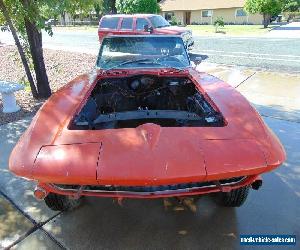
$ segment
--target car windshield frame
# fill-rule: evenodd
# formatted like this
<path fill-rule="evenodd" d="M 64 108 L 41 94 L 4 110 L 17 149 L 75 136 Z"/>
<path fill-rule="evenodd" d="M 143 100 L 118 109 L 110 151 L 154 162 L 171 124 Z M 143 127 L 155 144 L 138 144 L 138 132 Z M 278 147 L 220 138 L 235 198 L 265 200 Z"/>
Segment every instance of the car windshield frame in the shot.
<path fill-rule="evenodd" d="M 153 68 L 169 68 L 184 69 L 192 66 L 190 60 L 182 39 L 180 36 L 167 36 L 155 35 L 157 36 L 147 35 L 133 36 L 127 35 L 129 36 L 109 36 L 103 39 L 98 55 L 96 63 L 96 68 L 104 70 L 116 69 Z M 114 39 L 119 39 L 121 42 L 122 49 L 126 48 L 126 42 L 133 43 L 133 45 L 129 47 L 130 52 L 124 51 L 118 51 L 119 48 L 108 48 Z M 149 46 L 147 49 L 138 49 L 140 45 L 144 45 L 145 42 L 152 42 L 153 47 L 151 49 L 155 49 L 158 54 L 151 54 Z M 154 45 L 160 45 L 160 41 L 162 43 L 161 47 L 154 47 Z M 162 46 L 171 46 L 170 49 L 166 49 Z M 170 54 L 175 51 L 179 54 Z M 133 51 L 132 49 L 137 49 Z"/>

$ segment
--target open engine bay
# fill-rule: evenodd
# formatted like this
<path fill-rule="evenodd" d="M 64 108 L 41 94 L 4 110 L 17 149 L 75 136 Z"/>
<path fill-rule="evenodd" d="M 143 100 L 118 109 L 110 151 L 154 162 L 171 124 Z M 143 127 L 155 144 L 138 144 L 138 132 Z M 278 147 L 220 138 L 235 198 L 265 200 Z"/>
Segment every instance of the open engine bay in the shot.
<path fill-rule="evenodd" d="M 153 123 L 163 127 L 183 127 L 214 126 L 212 127 L 224 126 L 224 119 L 220 112 L 216 111 L 196 88 L 193 82 L 188 77 L 161 77 L 149 75 L 139 75 L 135 76 L 122 78 L 110 78 L 99 80 L 83 108 L 75 117 L 69 129 L 106 129 L 129 128 L 134 128 L 145 123 Z"/>

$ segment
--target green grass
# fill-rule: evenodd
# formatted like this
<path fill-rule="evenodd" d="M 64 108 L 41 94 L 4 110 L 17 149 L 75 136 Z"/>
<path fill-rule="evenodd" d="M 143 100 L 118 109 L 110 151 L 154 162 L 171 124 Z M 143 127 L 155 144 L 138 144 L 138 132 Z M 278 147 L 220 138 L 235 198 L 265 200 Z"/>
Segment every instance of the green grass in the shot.
<path fill-rule="evenodd" d="M 212 25 L 188 25 L 187 27 L 191 29 L 192 30 L 194 35 L 220 35 L 225 34 L 223 35 L 238 36 L 258 36 L 263 35 L 267 33 L 273 28 L 279 26 L 277 25 L 270 25 L 268 28 L 264 29 L 262 25 L 225 25 L 225 27 L 220 27 L 218 33 L 215 33 L 215 27 Z"/>

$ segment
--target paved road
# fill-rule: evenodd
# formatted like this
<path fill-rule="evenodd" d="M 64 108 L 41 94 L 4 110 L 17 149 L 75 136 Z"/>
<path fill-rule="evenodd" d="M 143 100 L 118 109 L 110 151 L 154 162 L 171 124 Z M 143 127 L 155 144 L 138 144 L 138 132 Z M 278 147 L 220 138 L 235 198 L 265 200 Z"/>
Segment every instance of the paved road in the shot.
<path fill-rule="evenodd" d="M 229 64 L 250 67 L 256 67 L 276 71 L 292 72 L 293 71 L 300 72 L 300 22 L 295 22 L 282 25 L 273 29 L 268 33 L 261 37 L 195 37 L 196 42 L 194 51 L 202 53 L 208 57 L 206 61 L 221 64 Z"/>
<path fill-rule="evenodd" d="M 269 38 L 265 37 L 257 38 L 213 37 L 195 37 L 195 47 L 192 52 L 203 56 L 207 62 L 230 65 L 235 65 L 261 68 L 275 71 L 294 72 L 300 72 L 300 38 Z M 55 32 L 53 37 L 49 37 L 46 33 L 43 38 L 45 48 L 73 51 L 97 54 L 99 47 L 96 33 L 92 32 L 86 32 L 82 31 L 78 32 L 71 31 L 69 32 Z M 0 41 L 8 43 L 13 43 L 9 33 L 2 33 L 0 35 Z"/>
<path fill-rule="evenodd" d="M 268 38 L 264 37 L 260 38 L 239 38 L 229 37 L 225 38 L 215 37 L 195 37 L 195 46 L 192 52 L 202 54 L 208 57 L 205 61 L 221 64 L 229 64 L 250 67 L 256 67 L 276 71 L 282 71 L 291 72 L 293 71 L 300 72 L 300 38 Z"/>

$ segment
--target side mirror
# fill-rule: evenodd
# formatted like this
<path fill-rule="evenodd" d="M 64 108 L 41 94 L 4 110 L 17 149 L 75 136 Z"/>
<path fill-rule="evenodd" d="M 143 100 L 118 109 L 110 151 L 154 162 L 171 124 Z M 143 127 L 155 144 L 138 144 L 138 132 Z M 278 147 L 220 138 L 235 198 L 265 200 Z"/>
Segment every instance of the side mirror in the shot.
<path fill-rule="evenodd" d="M 202 57 L 196 57 L 194 61 L 194 62 L 196 66 L 200 65 L 202 61 Z"/>
<path fill-rule="evenodd" d="M 148 24 L 147 24 L 145 25 L 144 26 L 144 31 L 146 32 L 150 32 L 152 35 L 153 31 L 153 27 L 150 26 L 150 28 Z"/>

